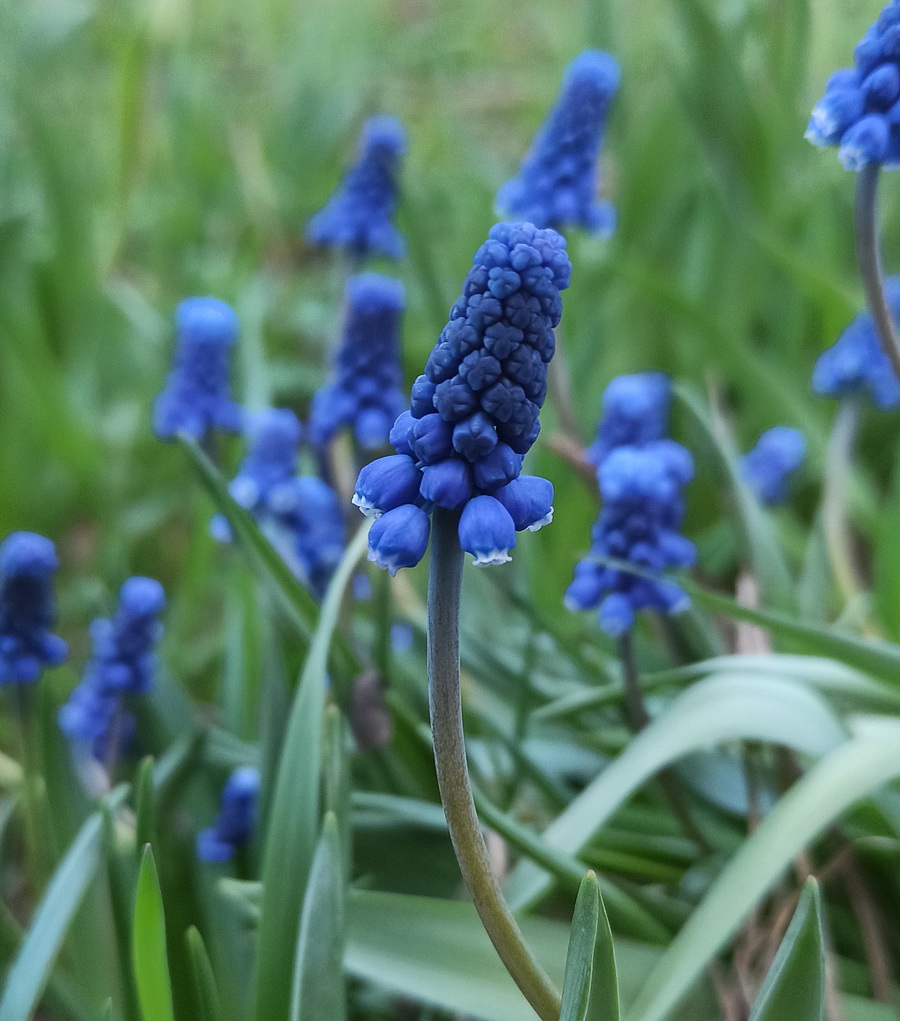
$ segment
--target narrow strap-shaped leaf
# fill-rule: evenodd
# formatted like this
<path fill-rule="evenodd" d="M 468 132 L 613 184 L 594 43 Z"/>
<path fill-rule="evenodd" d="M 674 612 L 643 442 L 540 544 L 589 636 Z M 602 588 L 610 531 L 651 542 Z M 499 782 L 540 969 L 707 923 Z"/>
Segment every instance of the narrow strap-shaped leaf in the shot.
<path fill-rule="evenodd" d="M 102 818 L 100 812 L 95 812 L 86 821 L 55 871 L 36 911 L 27 934 L 21 944 L 8 974 L 0 1005 L 0 1021 L 19 1021 L 30 1016 L 37 1006 L 69 927 L 96 872 L 102 845 Z M 110 809 L 120 806 L 128 792 L 128 785 L 120 785 L 104 799 Z"/>
<path fill-rule="evenodd" d="M 619 1021 L 620 1013 L 618 976 L 613 938 L 603 896 L 598 887 L 599 915 L 593 958 L 593 965 L 589 1003 L 585 1021 Z"/>
<path fill-rule="evenodd" d="M 144 850 L 137 885 L 133 922 L 132 960 L 139 1001 L 144 1021 L 175 1021 L 167 955 L 164 910 L 159 880 L 151 847 L 147 845 Z"/>
<path fill-rule="evenodd" d="M 154 790 L 153 781 L 154 761 L 152 757 L 148 756 L 141 761 L 136 780 L 136 848 L 143 848 L 154 840 Z"/>
<path fill-rule="evenodd" d="M 341 848 L 341 838 L 337 818 L 333 812 L 327 812 L 309 877 L 300 925 L 294 969 L 290 1021 L 343 1021 L 346 1017 L 346 996 L 343 975 L 343 956 L 345 937 L 345 887 Z"/>
<path fill-rule="evenodd" d="M 192 926 L 187 930 L 186 939 L 191 967 L 195 997 L 198 1010 L 197 1021 L 219 1021 L 221 1016 L 219 1000 L 214 973 L 202 936 L 196 927 Z"/>
<path fill-rule="evenodd" d="M 594 872 L 588 872 L 581 882 L 574 910 L 563 981 L 560 1021 L 586 1021 L 590 997 L 593 968 L 593 959 L 597 936 L 600 910 L 599 889 Z"/>
<path fill-rule="evenodd" d="M 323 715 L 328 682 L 327 671 L 328 654 L 344 591 L 367 544 L 367 529 L 364 525 L 350 544 L 327 592 L 309 652 L 295 695 L 278 769 L 265 841 L 262 877 L 263 893 L 259 930 L 256 990 L 256 1019 L 262 1021 L 287 1017 L 290 1006 L 292 974 L 300 914 L 318 837 Z"/>
<path fill-rule="evenodd" d="M 820 891 L 816 880 L 811 876 L 805 884 L 798 906 L 753 1006 L 749 1021 L 820 1021 L 824 1007 L 825 983 L 825 954 Z"/>

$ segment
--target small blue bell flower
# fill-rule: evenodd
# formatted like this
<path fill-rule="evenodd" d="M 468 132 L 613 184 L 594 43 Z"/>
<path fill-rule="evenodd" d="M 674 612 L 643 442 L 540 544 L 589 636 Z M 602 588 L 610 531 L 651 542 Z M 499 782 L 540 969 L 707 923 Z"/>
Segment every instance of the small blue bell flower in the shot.
<path fill-rule="evenodd" d="M 667 434 L 671 402 L 671 380 L 666 374 L 657 371 L 616 377 L 608 385 L 601 399 L 601 415 L 595 441 L 587 450 L 588 459 L 597 467 L 613 449 L 620 446 L 637 446 L 660 440 Z"/>
<path fill-rule="evenodd" d="M 376 518 L 398 506 L 416 501 L 422 476 L 414 461 L 408 455 L 396 454 L 377 459 L 362 468 L 359 475 L 352 501 L 365 516 Z"/>
<path fill-rule="evenodd" d="M 356 164 L 347 171 L 336 190 L 323 208 L 311 217 L 307 225 L 306 236 L 311 243 L 318 246 L 345 250 L 351 256 L 362 260 L 378 253 L 394 259 L 402 257 L 405 249 L 403 238 L 392 222 L 397 202 L 400 161 L 406 150 L 406 136 L 402 125 L 393 117 L 380 115 L 369 118 L 364 124 L 359 139 Z"/>
<path fill-rule="evenodd" d="M 36 682 L 44 668 L 58 665 L 66 659 L 68 651 L 67 643 L 50 631 L 57 617 L 52 583 L 59 564 L 54 544 L 45 537 L 33 532 L 20 531 L 9 533 L 0 545 L 0 685 Z"/>
<path fill-rule="evenodd" d="M 234 311 L 224 302 L 207 296 L 184 299 L 176 310 L 176 348 L 172 367 L 163 390 L 156 399 L 153 415 L 153 429 L 160 439 L 173 441 L 180 432 L 200 442 L 214 429 L 235 433 L 241 429 L 241 410 L 231 399 L 229 383 L 229 360 L 237 335 L 237 321 Z"/>
<path fill-rule="evenodd" d="M 740 459 L 740 471 L 746 483 L 763 504 L 774 505 L 785 502 L 788 497 L 788 483 L 791 475 L 799 469 L 805 458 L 807 446 L 806 439 L 799 430 L 784 426 L 776 426 L 765 431 L 759 438 L 754 448 Z"/>
<path fill-rule="evenodd" d="M 341 428 L 351 428 L 360 447 L 368 451 L 387 445 L 392 424 L 407 405 L 402 390 L 402 370 L 400 362 L 400 324 L 404 306 L 403 284 L 394 278 L 372 273 L 350 277 L 345 294 L 345 318 L 341 342 L 335 359 L 333 376 L 313 397 L 310 414 L 310 432 L 313 445 L 324 446 Z"/>
<path fill-rule="evenodd" d="M 256 820 L 260 781 L 259 771 L 252 767 L 240 767 L 232 772 L 222 790 L 219 814 L 213 826 L 198 833 L 196 849 L 198 860 L 209 863 L 225 863 L 232 859 L 239 848 L 251 839 Z"/>
<path fill-rule="evenodd" d="M 404 504 L 389 511 L 377 518 L 370 530 L 368 539 L 369 547 L 368 559 L 383 569 L 387 569 L 393 577 L 400 568 L 416 566 L 423 557 L 427 546 L 430 530 L 430 519 L 422 509 L 412 504 Z"/>
<path fill-rule="evenodd" d="M 577 56 L 566 69 L 557 103 L 548 119 L 536 135 L 518 174 L 500 188 L 495 207 L 505 215 L 562 231 L 576 225 L 604 238 L 613 234 L 616 224 L 616 213 L 610 202 L 596 199 L 598 179 L 598 157 L 608 109 L 619 86 L 621 74 L 618 62 L 607 53 L 590 49 Z"/>
<path fill-rule="evenodd" d="M 515 546 L 515 524 L 507 509 L 494 496 L 482 495 L 473 498 L 464 506 L 459 524 L 459 540 L 463 550 L 473 555 L 475 565 L 494 565 L 510 562 L 509 550 Z"/>

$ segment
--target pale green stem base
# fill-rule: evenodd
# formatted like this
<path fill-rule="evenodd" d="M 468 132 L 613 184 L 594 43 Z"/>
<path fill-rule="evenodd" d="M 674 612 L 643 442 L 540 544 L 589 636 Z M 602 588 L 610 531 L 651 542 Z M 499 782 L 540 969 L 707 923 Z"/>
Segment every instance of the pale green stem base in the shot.
<path fill-rule="evenodd" d="M 859 421 L 860 405 L 858 400 L 850 398 L 840 401 L 827 449 L 823 496 L 823 525 L 827 551 L 836 583 L 845 601 L 850 602 L 858 598 L 864 589 L 852 552 L 852 538 L 846 516 L 846 497 L 853 451 Z"/>
<path fill-rule="evenodd" d="M 466 758 L 461 705 L 459 662 L 459 611 L 463 556 L 457 537 L 458 513 L 436 508 L 433 517 L 431 565 L 428 600 L 428 664 L 430 709 L 437 777 L 450 835 L 460 868 L 482 922 L 505 967 L 542 1021 L 559 1021 L 560 995 L 525 943 L 521 930 L 506 904 L 495 877 L 475 809 Z"/>

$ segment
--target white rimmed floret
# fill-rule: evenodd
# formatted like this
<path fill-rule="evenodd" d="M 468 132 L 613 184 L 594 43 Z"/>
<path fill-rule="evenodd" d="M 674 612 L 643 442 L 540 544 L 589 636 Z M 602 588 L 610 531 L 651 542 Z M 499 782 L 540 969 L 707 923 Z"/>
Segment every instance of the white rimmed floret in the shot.
<path fill-rule="evenodd" d="M 355 491 L 352 497 L 352 504 L 358 507 L 362 514 L 369 518 L 376 519 L 382 515 L 383 511 L 375 505 L 373 501 Z"/>
<path fill-rule="evenodd" d="M 473 553 L 473 563 L 477 566 L 493 566 L 503 564 L 511 561 L 511 557 L 508 549 L 495 549 L 488 551 L 481 551 L 477 553 Z"/>

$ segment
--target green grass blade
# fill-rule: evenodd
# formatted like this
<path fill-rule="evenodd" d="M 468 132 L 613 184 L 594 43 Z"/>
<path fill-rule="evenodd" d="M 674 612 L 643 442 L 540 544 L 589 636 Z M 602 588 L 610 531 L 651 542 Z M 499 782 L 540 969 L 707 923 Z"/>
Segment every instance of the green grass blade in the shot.
<path fill-rule="evenodd" d="M 590 997 L 585 1021 L 619 1021 L 620 1013 L 618 976 L 613 938 L 603 898 L 598 886 L 599 916 L 594 950 Z"/>
<path fill-rule="evenodd" d="M 817 881 L 811 876 L 806 882 L 797 908 L 754 1004 L 749 1021 L 821 1021 L 824 1006 L 825 984 L 825 954 L 821 898 Z"/>
<path fill-rule="evenodd" d="M 825 754 L 845 740 L 845 731 L 822 698 L 797 684 L 778 679 L 732 674 L 703 680 L 681 694 L 664 713 L 652 722 L 603 773 L 572 801 L 543 834 L 544 843 L 576 855 L 591 840 L 609 818 L 640 786 L 664 767 L 692 751 L 732 740 L 755 740 L 784 746 L 815 755 Z M 552 879 L 531 862 L 520 862 L 507 881 L 506 896 L 515 910 L 532 904 L 552 888 Z"/>
<path fill-rule="evenodd" d="M 346 995 L 343 976 L 343 956 L 345 936 L 345 894 L 341 839 L 337 816 L 329 811 L 325 817 L 321 834 L 310 873 L 303 908 L 297 945 L 290 1021 L 345 1021 L 347 1014 Z"/>
<path fill-rule="evenodd" d="M 37 909 L 27 934 L 21 944 L 8 974 L 0 1005 L 0 1021 L 19 1021 L 30 1016 L 37 1006 L 69 927 L 97 870 L 102 844 L 102 815 L 96 811 L 87 820 L 54 873 Z M 118 786 L 104 800 L 111 810 L 121 805 L 127 793 L 127 785 Z"/>
<path fill-rule="evenodd" d="M 138 878 L 133 921 L 132 960 L 139 1001 L 144 1021 L 174 1021 L 173 1000 L 167 955 L 164 910 L 160 885 L 152 850 L 148 844 L 144 849 Z"/>
<path fill-rule="evenodd" d="M 291 979 L 301 909 L 316 846 L 319 818 L 323 713 L 325 705 L 328 655 L 344 592 L 357 563 L 366 549 L 368 528 L 362 527 L 348 548 L 328 590 L 296 692 L 277 774 L 265 842 L 262 878 L 264 888 L 259 931 L 256 994 L 256 1019 L 261 1021 L 288 1016 L 291 998 Z"/>
<path fill-rule="evenodd" d="M 197 1021 L 219 1021 L 221 1016 L 219 1000 L 214 973 L 202 936 L 195 926 L 191 926 L 186 932 L 186 941 L 190 958 L 196 1004 L 198 1009 Z"/>
<path fill-rule="evenodd" d="M 860 724 L 857 735 L 819 762 L 789 790 L 730 861 L 653 970 L 639 996 L 626 1015 L 629 1021 L 664 1021 L 702 975 L 705 968 L 739 928 L 745 916 L 789 866 L 796 856 L 822 831 L 858 800 L 900 775 L 900 721 L 876 718 Z"/>
<path fill-rule="evenodd" d="M 154 840 L 154 795 L 153 782 L 154 760 L 149 756 L 143 759 L 139 766 L 135 785 L 136 791 L 136 816 L 135 833 L 136 847 L 142 849 Z"/>
<path fill-rule="evenodd" d="M 593 968 L 593 956 L 597 938 L 600 909 L 599 887 L 594 872 L 588 872 L 581 882 L 574 910 L 563 983 L 560 1021 L 586 1021 L 590 997 Z"/>

